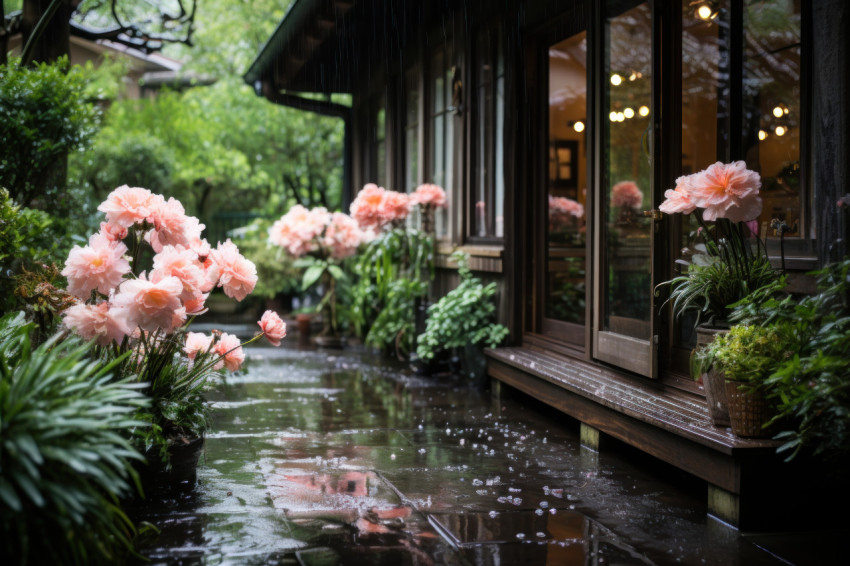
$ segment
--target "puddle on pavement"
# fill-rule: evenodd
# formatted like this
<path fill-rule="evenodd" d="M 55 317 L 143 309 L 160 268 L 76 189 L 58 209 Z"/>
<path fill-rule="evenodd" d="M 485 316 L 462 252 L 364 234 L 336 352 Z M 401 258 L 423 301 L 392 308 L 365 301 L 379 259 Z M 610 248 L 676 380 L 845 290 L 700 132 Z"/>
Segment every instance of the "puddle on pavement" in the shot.
<path fill-rule="evenodd" d="M 504 399 L 494 407 L 489 393 L 452 376 L 429 378 L 413 375 L 408 369 L 356 351 L 331 351 L 252 347 L 243 371 L 230 377 L 208 394 L 215 406 L 195 489 L 183 494 L 154 494 L 132 514 L 135 520 L 152 522 L 161 533 L 144 537 L 140 552 L 155 564 L 393 564 L 560 564 L 780 564 L 733 530 L 706 516 L 703 493 L 683 488 L 649 468 L 634 466 L 612 454 L 599 454 L 579 447 L 577 425 L 525 398 Z"/>

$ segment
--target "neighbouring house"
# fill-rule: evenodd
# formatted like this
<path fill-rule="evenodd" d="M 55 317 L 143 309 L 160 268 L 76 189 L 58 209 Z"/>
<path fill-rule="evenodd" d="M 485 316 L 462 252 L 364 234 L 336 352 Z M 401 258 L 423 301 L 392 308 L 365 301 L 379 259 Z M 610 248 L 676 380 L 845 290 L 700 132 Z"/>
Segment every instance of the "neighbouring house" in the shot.
<path fill-rule="evenodd" d="M 183 63 L 154 51 L 149 52 L 118 41 L 96 38 L 97 33 L 73 21 L 70 24 L 69 47 L 69 62 L 73 65 L 85 65 L 88 61 L 98 66 L 108 57 L 125 60 L 127 64 L 127 71 L 123 79 L 125 89 L 121 96 L 131 99 L 136 99 L 154 96 L 162 87 L 177 90 L 196 85 L 210 84 L 213 79 L 180 72 Z M 21 11 L 16 11 L 6 16 L 6 27 L 10 32 L 8 39 L 8 51 L 18 55 L 22 49 L 20 28 L 21 22 Z"/>
<path fill-rule="evenodd" d="M 758 222 L 778 263 L 778 246 L 769 228 L 772 218 L 784 220 L 793 230 L 784 236 L 786 266 L 799 290 L 811 284 L 804 273 L 842 254 L 843 219 L 834 203 L 848 188 L 848 46 L 850 9 L 842 0 L 558 0 L 296 0 L 245 76 L 258 94 L 282 104 L 338 114 L 346 120 L 346 184 L 356 188 L 369 182 L 408 192 L 424 181 L 445 187 L 452 206 L 437 219 L 439 292 L 451 288 L 456 277 L 447 256 L 455 245 L 471 254 L 471 268 L 500 283 L 501 318 L 511 329 L 511 346 L 488 351 L 488 370 L 497 388 L 506 383 L 580 420 L 583 441 L 593 445 L 614 437 L 706 481 L 709 512 L 742 527 L 768 524 L 780 507 L 789 510 L 803 472 L 779 464 L 774 441 L 739 438 L 709 423 L 702 387 L 689 376 L 688 358 L 695 342 L 690 321 L 676 321 L 653 292 L 657 284 L 670 279 L 688 232 L 680 216 L 663 216 L 655 210 L 680 175 L 698 171 L 717 161 L 743 160 L 763 177 L 764 210 Z M 330 94 L 351 94 L 351 108 L 328 102 Z"/>

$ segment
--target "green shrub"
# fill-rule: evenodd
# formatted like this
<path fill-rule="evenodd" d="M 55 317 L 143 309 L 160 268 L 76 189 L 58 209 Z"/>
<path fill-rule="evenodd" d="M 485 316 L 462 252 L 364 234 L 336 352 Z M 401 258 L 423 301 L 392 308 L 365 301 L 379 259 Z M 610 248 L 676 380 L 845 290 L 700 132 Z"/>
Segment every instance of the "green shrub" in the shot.
<path fill-rule="evenodd" d="M 56 211 L 67 209 L 64 158 L 70 152 L 86 146 L 96 132 L 99 114 L 97 107 L 87 99 L 87 73 L 80 66 L 69 66 L 66 56 L 51 64 L 42 63 L 33 67 L 21 66 L 19 58 L 11 58 L 7 65 L 0 67 L 0 106 L 4 114 L 0 124 L 0 186 L 8 189 L 13 200 L 25 206 L 31 206 L 36 200 Z"/>
<path fill-rule="evenodd" d="M 509 332 L 506 327 L 495 322 L 496 307 L 495 296 L 497 291 L 495 281 L 484 286 L 479 279 L 473 276 L 465 254 L 456 253 L 452 256 L 458 264 L 461 283 L 429 308 L 425 332 L 419 336 L 416 351 L 418 357 L 426 361 L 434 358 L 437 352 L 470 345 L 485 345 L 489 347 L 495 347 L 505 339 Z"/>
<path fill-rule="evenodd" d="M 15 563 L 48 564 L 113 564 L 131 551 L 134 526 L 119 507 L 119 499 L 131 495 L 137 476 L 129 462 L 142 459 L 128 439 L 132 430 L 144 424 L 134 417 L 148 401 L 127 382 L 113 380 L 114 363 L 105 365 L 91 359 L 89 346 L 73 338 L 62 341 L 59 334 L 33 350 L 30 337 L 34 325 L 25 323 L 23 314 L 8 314 L 0 320 L 0 525 L 4 558 Z"/>

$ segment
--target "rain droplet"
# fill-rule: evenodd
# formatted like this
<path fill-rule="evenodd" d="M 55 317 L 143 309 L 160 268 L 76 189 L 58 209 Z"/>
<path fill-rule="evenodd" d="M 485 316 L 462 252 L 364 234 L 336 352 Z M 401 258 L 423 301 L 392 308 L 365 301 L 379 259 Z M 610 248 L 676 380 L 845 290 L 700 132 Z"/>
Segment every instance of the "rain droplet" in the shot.
<path fill-rule="evenodd" d="M 496 510 L 492 510 L 489 513 L 489 515 L 491 518 L 495 518 L 497 515 L 498 517 L 498 512 L 494 511 Z"/>
<path fill-rule="evenodd" d="M 523 533 L 517 533 L 516 538 L 517 538 L 521 540 L 525 538 L 525 534 Z"/>
<path fill-rule="evenodd" d="M 459 441 L 460 446 L 464 446 L 465 444 L 465 439 L 461 438 Z"/>
<path fill-rule="evenodd" d="M 542 516 L 544 513 L 543 509 L 537 509 L 536 511 L 535 509 L 535 514 L 539 516 Z"/>
<path fill-rule="evenodd" d="M 546 507 L 547 509 L 549 505 L 547 501 L 541 501 L 540 503 L 540 507 L 545 509 Z"/>
<path fill-rule="evenodd" d="M 390 455 L 390 459 L 393 460 L 397 459 L 396 458 L 396 456 L 394 453 Z"/>
<path fill-rule="evenodd" d="M 543 532 L 537 532 L 536 535 L 539 538 L 545 538 L 546 536 L 547 535 Z"/>
<path fill-rule="evenodd" d="M 418 452 L 421 454 L 422 454 L 426 453 L 426 449 L 424 448 L 420 448 Z"/>
<path fill-rule="evenodd" d="M 473 480 L 472 484 L 475 486 L 479 486 L 483 485 L 483 482 L 481 480 L 477 479 L 473 479 Z"/>

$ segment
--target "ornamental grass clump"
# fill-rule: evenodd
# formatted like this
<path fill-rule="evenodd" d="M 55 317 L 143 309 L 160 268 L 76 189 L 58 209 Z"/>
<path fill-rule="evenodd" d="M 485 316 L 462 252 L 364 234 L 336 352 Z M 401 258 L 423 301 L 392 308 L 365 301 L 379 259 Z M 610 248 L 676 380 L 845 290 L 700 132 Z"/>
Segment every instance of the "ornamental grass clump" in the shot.
<path fill-rule="evenodd" d="M 769 377 L 783 362 L 793 356 L 792 343 L 789 339 L 790 329 L 783 326 L 737 325 L 731 327 L 728 333 L 719 335 L 704 349 L 696 354 L 703 359 L 705 367 L 710 366 L 723 373 L 726 380 L 746 383 L 752 389 L 762 388 Z"/>
<path fill-rule="evenodd" d="M 130 440 L 132 432 L 150 425 L 136 417 L 148 408 L 150 402 L 131 378 L 117 379 L 115 375 L 123 356 L 106 363 L 93 358 L 90 345 L 74 337 L 55 335 L 35 349 L 30 339 L 35 325 L 26 322 L 23 313 L 11 313 L 0 319 L 0 525 L 2 553 L 6 564 L 119 564 L 131 551 L 136 528 L 119 507 L 119 499 L 133 495 L 138 478 L 130 462 L 143 459 Z"/>
<path fill-rule="evenodd" d="M 674 316 L 678 318 L 691 311 L 696 314 L 695 326 L 703 320 L 711 325 L 725 326 L 730 313 L 729 306 L 776 279 L 778 274 L 770 263 L 764 242 L 758 237 L 758 218 L 762 210 L 762 200 L 759 194 L 761 180 L 758 174 L 747 169 L 744 161 L 739 161 L 727 164 L 717 162 L 703 171 L 677 179 L 676 188 L 665 192 L 665 200 L 658 209 L 667 214 L 680 213 L 688 215 L 700 208 L 702 213 L 693 215 L 699 225 L 693 247 L 684 251 L 689 258 L 676 261 L 687 269 L 684 273 L 660 285 L 657 291 L 669 285 Z"/>

